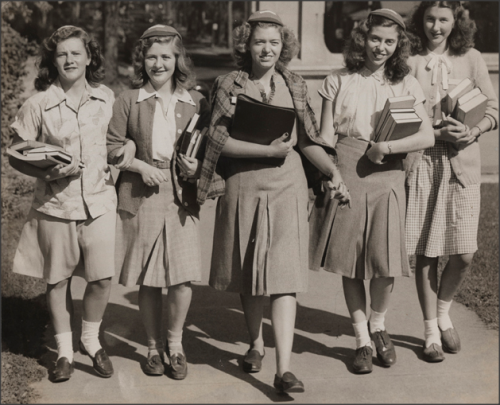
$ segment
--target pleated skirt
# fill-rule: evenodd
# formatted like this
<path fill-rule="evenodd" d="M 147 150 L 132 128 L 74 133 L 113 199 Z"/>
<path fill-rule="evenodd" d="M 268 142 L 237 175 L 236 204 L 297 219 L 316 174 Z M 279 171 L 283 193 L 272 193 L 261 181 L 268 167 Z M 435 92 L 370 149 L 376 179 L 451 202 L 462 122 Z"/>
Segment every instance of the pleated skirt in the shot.
<path fill-rule="evenodd" d="M 175 199 L 174 192 L 169 169 L 163 169 L 169 181 L 160 184 L 152 195 L 145 199 L 136 215 L 120 210 L 117 217 L 116 237 L 115 262 L 120 275 L 120 283 L 126 286 L 143 285 L 154 287 L 168 287 L 191 281 L 201 281 L 201 254 L 198 227 L 198 219 L 194 217 L 179 203 Z"/>
<path fill-rule="evenodd" d="M 315 271 L 323 268 L 327 271 L 339 274 L 348 278 L 367 279 L 382 277 L 409 276 L 410 270 L 405 243 L 405 177 L 402 161 L 398 160 L 381 165 L 373 164 L 365 154 L 369 144 L 365 141 L 340 135 L 336 147 L 338 158 L 338 167 L 351 194 L 351 207 L 339 207 L 337 201 L 329 199 L 329 190 L 317 196 L 310 215 L 310 231 L 311 235 L 309 248 L 310 268 Z"/>
<path fill-rule="evenodd" d="M 271 166 L 248 159 L 228 159 L 225 167 L 226 181 L 225 195 L 220 198 L 217 205 L 210 278 L 209 283 L 215 289 L 251 295 L 265 295 L 303 292 L 307 291 L 308 275 L 308 236 L 307 209 L 308 195 L 307 184 L 300 157 L 294 150 L 285 160 L 282 166 Z"/>

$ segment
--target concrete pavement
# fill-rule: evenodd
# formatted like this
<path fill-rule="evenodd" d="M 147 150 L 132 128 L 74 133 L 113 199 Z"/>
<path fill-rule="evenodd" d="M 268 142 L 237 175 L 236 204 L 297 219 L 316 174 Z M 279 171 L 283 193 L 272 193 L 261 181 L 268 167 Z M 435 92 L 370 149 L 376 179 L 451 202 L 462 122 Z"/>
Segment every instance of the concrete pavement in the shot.
<path fill-rule="evenodd" d="M 140 364 L 147 354 L 146 339 L 138 310 L 138 289 L 114 285 L 110 301 L 103 322 L 101 340 L 114 365 L 115 373 L 109 380 L 96 375 L 87 356 L 75 352 L 76 370 L 70 381 L 55 384 L 46 379 L 33 385 L 41 395 L 39 403 L 265 403 L 294 401 L 298 403 L 499 403 L 498 332 L 486 328 L 477 315 L 460 304 L 453 303 L 451 316 L 462 340 L 462 351 L 455 355 L 447 354 L 444 363 L 428 364 L 421 357 L 423 322 L 412 277 L 397 279 L 391 305 L 386 318 L 386 325 L 397 349 L 397 364 L 389 369 L 382 368 L 375 356 L 373 373 L 366 375 L 352 374 L 351 364 L 354 353 L 354 337 L 343 295 L 340 276 L 324 272 L 310 272 L 309 292 L 298 296 L 298 308 L 291 370 L 305 383 L 306 393 L 281 396 L 276 394 L 272 385 L 275 371 L 274 343 L 269 315 L 269 306 L 265 308 L 264 334 L 266 352 L 261 373 L 247 374 L 240 369 L 241 358 L 247 349 L 247 333 L 238 295 L 214 291 L 207 284 L 215 203 L 209 200 L 202 209 L 201 228 L 204 280 L 193 287 L 193 298 L 184 333 L 184 345 L 189 365 L 189 376 L 181 382 L 165 377 L 148 377 L 141 371 Z M 74 335 L 74 348 L 80 335 L 81 303 L 85 282 L 76 276 L 73 283 L 78 329 Z M 41 361 L 51 370 L 56 357 L 53 329 L 49 327 L 46 335 L 49 352 Z"/>

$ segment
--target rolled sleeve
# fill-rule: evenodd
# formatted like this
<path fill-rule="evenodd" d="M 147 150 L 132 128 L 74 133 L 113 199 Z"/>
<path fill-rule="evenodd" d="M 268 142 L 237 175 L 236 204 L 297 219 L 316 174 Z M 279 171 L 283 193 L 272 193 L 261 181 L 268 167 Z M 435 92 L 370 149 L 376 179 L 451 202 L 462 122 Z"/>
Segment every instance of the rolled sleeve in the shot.
<path fill-rule="evenodd" d="M 41 124 L 41 108 L 39 103 L 33 103 L 34 100 L 28 99 L 19 110 L 11 127 L 17 134 L 21 138 L 24 140 L 35 140 L 39 137 Z"/>
<path fill-rule="evenodd" d="M 325 78 L 323 82 L 322 87 L 317 92 L 325 99 L 329 101 L 334 101 L 339 89 L 339 85 L 338 74 L 332 73 Z"/>
<path fill-rule="evenodd" d="M 106 139 L 108 158 L 108 164 L 117 164 L 116 152 L 126 143 L 127 125 L 130 109 L 130 107 L 125 98 L 119 96 L 116 100 L 113 106 L 113 114 L 109 124 Z"/>

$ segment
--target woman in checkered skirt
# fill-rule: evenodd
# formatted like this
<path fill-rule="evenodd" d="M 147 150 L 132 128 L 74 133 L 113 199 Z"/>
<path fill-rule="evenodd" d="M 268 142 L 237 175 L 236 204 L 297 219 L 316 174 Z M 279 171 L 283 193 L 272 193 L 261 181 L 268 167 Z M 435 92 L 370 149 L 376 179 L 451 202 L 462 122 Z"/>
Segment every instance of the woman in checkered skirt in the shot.
<path fill-rule="evenodd" d="M 487 67 L 479 52 L 473 48 L 473 38 L 477 28 L 460 2 L 435 2 L 422 2 L 414 11 L 410 18 L 409 29 L 415 35 L 413 43 L 413 55 L 409 60 L 411 72 L 421 84 L 427 99 L 426 110 L 434 125 L 435 146 L 410 156 L 406 159 L 407 173 L 407 202 L 406 236 L 408 253 L 416 255 L 416 284 L 425 325 L 424 359 L 429 362 L 438 362 L 444 359 L 443 349 L 451 354 L 460 351 L 460 340 L 448 314 L 454 296 L 466 275 L 477 247 L 477 234 L 480 205 L 480 178 L 481 174 L 479 136 L 483 133 L 496 128 L 498 124 L 498 102 L 490 80 Z M 485 116 L 474 126 L 470 128 L 449 116 L 443 116 L 441 99 L 465 78 L 470 78 L 488 98 Z M 442 273 L 440 285 L 437 285 L 438 257 L 449 254 L 449 260 Z"/>
<path fill-rule="evenodd" d="M 136 158 L 129 164 L 117 163 L 122 172 L 118 184 L 118 213 L 116 235 L 116 265 L 120 272 L 120 283 L 126 286 L 139 285 L 139 311 L 146 330 L 149 351 L 147 361 L 141 366 L 147 375 L 164 375 L 164 352 L 170 361 L 169 374 L 175 379 L 184 379 L 187 374 L 187 363 L 182 344 L 183 325 L 191 302 L 191 281 L 201 281 L 201 260 L 198 228 L 200 208 L 196 201 L 196 180 L 201 166 L 199 160 L 177 154 L 180 136 L 196 112 L 200 117 L 197 127 L 202 128 L 209 115 L 208 103 L 199 92 L 188 90 L 194 82 L 180 35 L 174 28 L 158 24 L 146 30 L 137 43 L 134 52 L 135 77 L 132 90 L 121 92 L 115 103 L 107 137 L 108 157 L 111 163 L 120 162 L 117 152 L 127 139 L 134 140 L 125 146 L 125 150 L 131 145 L 137 148 Z M 162 334 L 162 288 L 167 288 L 167 342 L 164 348 Z"/>

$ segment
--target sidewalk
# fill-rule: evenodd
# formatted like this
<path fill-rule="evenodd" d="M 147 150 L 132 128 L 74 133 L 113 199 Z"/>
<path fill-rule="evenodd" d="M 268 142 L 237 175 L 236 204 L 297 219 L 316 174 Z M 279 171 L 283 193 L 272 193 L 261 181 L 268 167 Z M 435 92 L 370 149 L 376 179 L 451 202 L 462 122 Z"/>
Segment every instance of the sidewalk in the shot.
<path fill-rule="evenodd" d="M 498 332 L 486 329 L 475 313 L 454 302 L 451 311 L 452 319 L 461 336 L 463 351 L 456 355 L 447 354 L 444 363 L 428 364 L 421 359 L 423 324 L 413 278 L 397 278 L 391 306 L 387 315 L 387 327 L 396 346 L 398 360 L 396 365 L 388 369 L 381 368 L 375 357 L 373 374 L 357 376 L 350 371 L 354 351 L 354 337 L 343 295 L 340 277 L 326 272 L 310 272 L 309 293 L 299 295 L 296 328 L 292 360 L 293 371 L 305 384 L 307 393 L 278 396 L 272 385 L 275 369 L 275 354 L 268 307 L 265 313 L 264 334 L 266 349 L 262 372 L 248 375 L 240 368 L 241 356 L 247 349 L 247 335 L 238 295 L 218 292 L 207 286 L 208 270 L 212 236 L 215 201 L 209 201 L 203 206 L 201 230 L 204 271 L 204 281 L 193 287 L 193 299 L 184 334 L 184 345 L 189 365 L 189 376 L 181 382 L 164 377 L 148 377 L 141 372 L 140 364 L 147 354 L 146 339 L 138 310 L 138 289 L 114 285 L 103 323 L 103 345 L 113 361 L 115 373 L 111 379 L 100 378 L 94 372 L 88 357 L 75 352 L 76 370 L 69 382 L 55 384 L 46 379 L 33 386 L 42 396 L 39 403 L 265 403 L 295 401 L 299 403 L 498 403 Z M 77 324 L 81 318 L 81 304 L 85 283 L 78 276 L 73 283 Z M 56 356 L 53 332 L 49 326 L 46 336 L 50 351 L 42 361 L 52 369 Z M 80 334 L 79 330 L 74 335 L 75 349 Z"/>

